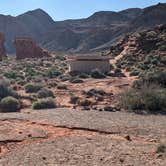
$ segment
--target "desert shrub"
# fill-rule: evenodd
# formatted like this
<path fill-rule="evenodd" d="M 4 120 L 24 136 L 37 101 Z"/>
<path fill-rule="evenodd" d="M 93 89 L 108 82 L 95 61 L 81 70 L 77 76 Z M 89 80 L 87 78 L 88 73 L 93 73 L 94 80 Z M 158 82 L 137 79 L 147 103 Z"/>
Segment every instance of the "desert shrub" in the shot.
<path fill-rule="evenodd" d="M 36 110 L 43 109 L 47 109 L 56 108 L 56 104 L 54 100 L 52 98 L 48 98 L 46 99 L 41 99 L 33 103 L 32 108 Z"/>
<path fill-rule="evenodd" d="M 26 76 L 34 76 L 38 75 L 38 74 L 35 69 L 34 70 L 31 66 L 27 66 L 24 71 L 26 74 Z"/>
<path fill-rule="evenodd" d="M 63 90 L 67 90 L 67 86 L 63 84 L 59 85 L 57 85 L 57 89 Z"/>
<path fill-rule="evenodd" d="M 160 45 L 160 49 L 159 47 L 160 51 L 166 51 L 166 45 L 162 45 L 161 47 Z"/>
<path fill-rule="evenodd" d="M 71 79 L 71 76 L 69 75 L 60 75 L 59 78 L 61 81 L 67 81 Z"/>
<path fill-rule="evenodd" d="M 79 97 L 72 95 L 70 98 L 70 103 L 72 104 L 76 104 L 78 102 L 79 98 Z"/>
<path fill-rule="evenodd" d="M 4 80 L 0 80 L 0 101 L 3 97 L 4 98 L 8 96 L 12 96 L 17 98 L 18 96 L 18 94 L 10 88 L 9 82 L 8 82 Z"/>
<path fill-rule="evenodd" d="M 166 144 L 161 143 L 157 146 L 156 153 L 166 153 Z"/>
<path fill-rule="evenodd" d="M 138 86 L 143 86 L 145 84 L 147 85 L 156 84 L 162 87 L 166 87 L 166 71 L 157 71 L 153 72 L 150 72 L 146 73 L 143 75 L 141 77 L 138 81 L 137 80 L 135 84 L 134 82 L 135 85 L 137 82 L 137 86 L 139 83 L 140 85 Z"/>
<path fill-rule="evenodd" d="M 62 55 L 58 55 L 57 54 L 56 59 L 58 59 L 62 61 L 63 61 L 67 59 Z"/>
<path fill-rule="evenodd" d="M 119 68 L 115 68 L 114 71 L 116 73 L 121 73 L 121 69 Z"/>
<path fill-rule="evenodd" d="M 6 78 L 11 79 L 15 79 L 19 76 L 18 75 L 15 71 L 8 71 L 10 72 L 5 72 L 4 75 Z"/>
<path fill-rule="evenodd" d="M 149 38 L 153 38 L 157 37 L 157 33 L 154 31 L 149 31 L 148 33 L 147 31 L 146 37 Z"/>
<path fill-rule="evenodd" d="M 25 85 L 25 89 L 26 93 L 35 93 L 42 89 L 42 85 L 30 84 L 32 83 Z"/>
<path fill-rule="evenodd" d="M 83 83 L 84 81 L 78 78 L 76 78 L 69 81 L 72 83 L 76 83 L 74 84 L 79 83 Z"/>
<path fill-rule="evenodd" d="M 88 95 L 86 96 L 91 97 L 99 95 L 103 96 L 106 95 L 106 92 L 103 90 L 91 89 L 87 91 L 83 91 L 83 94 Z"/>
<path fill-rule="evenodd" d="M 100 70 L 96 69 L 94 69 L 93 71 L 92 69 L 91 76 L 92 78 L 101 79 L 105 78 L 106 77 Z"/>
<path fill-rule="evenodd" d="M 41 88 L 43 89 L 39 90 L 37 94 L 38 98 L 45 98 L 50 97 L 54 97 L 54 95 L 52 91 L 46 88 Z"/>
<path fill-rule="evenodd" d="M 3 98 L 0 103 L 0 112 L 17 112 L 19 109 L 20 107 L 20 103 L 19 102 L 16 98 L 9 96 L 4 98 Z"/>
<path fill-rule="evenodd" d="M 120 102 L 120 106 L 126 109 L 130 110 L 134 110 L 143 109 L 144 106 L 142 102 L 142 99 L 138 92 L 133 89 L 129 90 L 128 90 L 122 94 L 121 94 L 119 102 Z"/>
<path fill-rule="evenodd" d="M 61 75 L 62 73 L 62 72 L 55 68 L 51 68 L 47 71 L 46 75 L 50 78 L 55 78 Z"/>
<path fill-rule="evenodd" d="M 79 105 L 84 107 L 89 106 L 93 103 L 89 100 L 82 100 L 80 101 L 79 101 L 78 105 L 79 103 Z"/>
<path fill-rule="evenodd" d="M 130 72 L 130 76 L 138 76 L 140 72 L 136 69 L 135 69 Z"/>
<path fill-rule="evenodd" d="M 84 79 L 91 77 L 87 74 L 85 73 L 84 73 L 80 73 L 78 77 Z"/>
<path fill-rule="evenodd" d="M 160 60 L 161 63 L 165 65 L 166 65 L 166 57 L 161 57 Z"/>
<path fill-rule="evenodd" d="M 48 82 L 48 87 L 53 88 L 57 86 L 58 85 L 57 82 Z"/>
<path fill-rule="evenodd" d="M 160 89 L 148 87 L 143 87 L 140 89 L 131 89 L 123 93 L 120 98 L 120 103 L 121 107 L 122 107 L 129 110 L 146 110 L 152 112 L 150 113 L 154 113 L 161 110 L 165 111 L 166 107 L 166 102 L 165 104 L 166 98 L 166 90 L 164 89 Z"/>

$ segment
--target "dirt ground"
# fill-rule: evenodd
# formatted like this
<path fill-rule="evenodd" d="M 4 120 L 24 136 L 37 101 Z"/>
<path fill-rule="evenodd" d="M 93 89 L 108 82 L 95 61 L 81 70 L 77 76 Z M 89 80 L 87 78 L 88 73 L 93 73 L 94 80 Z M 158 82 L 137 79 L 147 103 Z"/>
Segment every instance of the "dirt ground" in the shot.
<path fill-rule="evenodd" d="M 131 113 L 119 112 L 80 111 L 76 110 L 57 109 L 45 110 L 38 111 L 26 110 L 25 112 L 19 113 L 0 114 L 0 166 L 86 166 L 133 166 L 138 166 L 142 165 L 149 166 L 166 166 L 166 154 L 162 153 L 156 153 L 156 150 L 159 144 L 166 142 L 166 116 L 158 115 L 139 115 Z"/>

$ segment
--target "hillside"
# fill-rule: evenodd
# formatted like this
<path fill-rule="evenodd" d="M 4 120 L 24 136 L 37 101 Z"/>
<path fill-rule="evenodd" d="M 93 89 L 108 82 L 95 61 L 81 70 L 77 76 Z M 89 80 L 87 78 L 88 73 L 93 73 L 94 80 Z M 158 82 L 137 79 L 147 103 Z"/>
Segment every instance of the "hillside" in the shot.
<path fill-rule="evenodd" d="M 64 51 L 62 48 L 65 47 L 65 50 L 76 51 L 78 52 L 83 51 L 92 51 L 99 50 L 107 48 L 120 38 L 125 34 L 129 32 L 137 31 L 143 29 L 156 26 L 157 25 L 166 23 L 166 4 L 160 4 L 143 9 L 133 8 L 135 9 L 128 9 L 123 11 L 117 12 L 107 12 L 109 11 L 98 12 L 89 17 L 89 18 L 77 20 L 69 20 L 60 22 L 56 22 L 55 27 L 50 32 L 43 36 L 42 42 L 44 46 L 53 51 L 55 50 L 60 51 Z M 68 43 L 68 33 L 63 32 L 70 31 L 72 35 Z M 62 40 L 65 42 L 56 42 Z M 75 44 L 71 46 L 71 43 L 77 43 Z"/>
<path fill-rule="evenodd" d="M 164 26 L 159 26 L 153 29 L 151 29 L 131 34 L 132 35 L 127 35 L 110 49 L 110 54 L 115 58 L 118 54 L 122 57 L 117 61 L 116 65 L 121 68 L 129 71 L 134 75 L 138 75 L 138 74 L 146 71 L 147 72 L 155 70 L 165 69 L 166 67 L 166 25 L 162 25 Z"/>
<path fill-rule="evenodd" d="M 16 37 L 31 37 L 38 41 L 42 46 L 52 51 L 70 51 L 81 52 L 94 51 L 109 48 L 111 45 L 125 34 L 129 32 L 137 31 L 143 29 L 166 23 L 166 4 L 164 3 L 142 9 L 136 8 L 124 10 L 119 12 L 107 11 L 102 11 L 94 13 L 93 15 L 87 18 L 74 20 L 68 20 L 55 22 L 46 12 L 40 9 L 37 9 L 33 11 L 30 11 L 16 17 L 10 16 L 0 15 L 0 32 L 4 33 L 6 37 L 6 47 L 9 53 L 13 53 L 14 49 L 12 44 L 12 40 Z"/>

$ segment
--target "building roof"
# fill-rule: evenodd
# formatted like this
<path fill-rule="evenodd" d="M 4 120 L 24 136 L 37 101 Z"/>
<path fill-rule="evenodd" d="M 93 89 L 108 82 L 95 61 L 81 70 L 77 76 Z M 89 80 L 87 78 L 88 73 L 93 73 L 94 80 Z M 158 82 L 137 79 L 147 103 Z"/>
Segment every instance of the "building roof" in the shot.
<path fill-rule="evenodd" d="M 79 55 L 75 56 L 68 56 L 67 59 L 70 60 L 77 60 L 75 61 L 79 60 L 77 61 L 82 60 L 86 60 L 84 61 L 93 60 L 110 60 L 110 57 L 106 56 L 92 55 Z"/>

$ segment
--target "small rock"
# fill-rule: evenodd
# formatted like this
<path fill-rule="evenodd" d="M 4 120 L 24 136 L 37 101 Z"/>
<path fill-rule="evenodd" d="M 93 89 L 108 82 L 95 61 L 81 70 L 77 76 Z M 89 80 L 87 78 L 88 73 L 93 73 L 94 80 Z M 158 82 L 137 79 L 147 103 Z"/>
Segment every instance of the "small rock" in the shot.
<path fill-rule="evenodd" d="M 128 135 L 123 138 L 127 139 L 125 140 L 132 141 L 130 136 Z"/>

